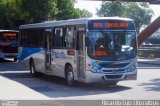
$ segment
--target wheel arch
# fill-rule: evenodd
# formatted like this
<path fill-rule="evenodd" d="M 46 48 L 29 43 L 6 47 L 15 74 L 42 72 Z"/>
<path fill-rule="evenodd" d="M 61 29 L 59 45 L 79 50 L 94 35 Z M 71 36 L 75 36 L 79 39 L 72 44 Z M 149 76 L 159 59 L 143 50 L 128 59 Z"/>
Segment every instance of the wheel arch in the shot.
<path fill-rule="evenodd" d="M 75 82 L 78 80 L 75 77 L 76 76 L 75 74 L 77 73 L 74 71 L 74 69 L 71 63 L 67 63 L 65 64 L 65 73 L 64 74 L 65 74 L 65 79 L 66 79 L 66 81 L 69 86 L 75 86 L 76 84 Z M 69 77 L 71 75 L 72 76 L 73 75 L 73 77 L 72 78 L 71 77 Z M 69 72 L 72 71 L 72 74 Z M 70 80 L 70 78 L 73 80 Z M 70 69 L 69 67 L 71 67 Z M 69 70 L 68 70 L 69 69 Z M 70 74 L 70 75 L 69 75 Z"/>
<path fill-rule="evenodd" d="M 70 63 L 67 63 L 65 64 L 64 73 L 65 78 L 67 73 L 67 68 L 70 66 L 73 68 L 71 64 Z"/>

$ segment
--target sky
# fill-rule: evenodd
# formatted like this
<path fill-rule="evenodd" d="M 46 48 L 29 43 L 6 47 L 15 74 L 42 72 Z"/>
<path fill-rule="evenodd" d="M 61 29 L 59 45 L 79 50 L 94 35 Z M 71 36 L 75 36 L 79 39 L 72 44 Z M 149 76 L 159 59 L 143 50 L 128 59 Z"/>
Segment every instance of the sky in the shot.
<path fill-rule="evenodd" d="M 94 17 L 98 17 L 96 15 L 96 8 L 100 8 L 101 2 L 102 1 L 89 1 L 81 0 L 77 0 L 77 3 L 75 5 L 76 8 L 85 9 L 92 13 Z M 154 18 L 153 16 L 152 21 L 158 17 L 159 15 L 160 17 L 160 5 L 150 5 L 150 7 L 154 12 Z"/>

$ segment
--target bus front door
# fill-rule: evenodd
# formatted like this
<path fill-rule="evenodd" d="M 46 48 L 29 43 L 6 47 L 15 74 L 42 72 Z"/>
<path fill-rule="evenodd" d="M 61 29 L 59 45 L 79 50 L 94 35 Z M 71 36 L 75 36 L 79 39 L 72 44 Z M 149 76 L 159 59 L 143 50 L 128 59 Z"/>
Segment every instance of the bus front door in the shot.
<path fill-rule="evenodd" d="M 51 74 L 51 50 L 50 43 L 51 31 L 50 30 L 46 30 L 46 32 L 45 36 L 46 34 L 45 39 L 45 73 L 47 74 Z"/>
<path fill-rule="evenodd" d="M 78 53 L 77 54 L 78 56 L 77 61 L 78 59 L 77 64 L 78 76 L 79 80 L 85 80 L 85 32 L 79 31 L 77 33 L 77 41 Z"/>

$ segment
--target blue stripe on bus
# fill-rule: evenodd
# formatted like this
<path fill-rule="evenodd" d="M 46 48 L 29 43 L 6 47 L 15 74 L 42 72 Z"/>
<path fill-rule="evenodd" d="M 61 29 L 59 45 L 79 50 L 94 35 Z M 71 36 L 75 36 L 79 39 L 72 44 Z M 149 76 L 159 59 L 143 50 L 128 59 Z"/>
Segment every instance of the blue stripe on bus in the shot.
<path fill-rule="evenodd" d="M 35 53 L 37 53 L 45 49 L 41 48 L 37 48 L 23 47 L 19 47 L 18 50 L 18 56 L 19 62 L 23 61 L 24 59 L 31 55 Z"/>

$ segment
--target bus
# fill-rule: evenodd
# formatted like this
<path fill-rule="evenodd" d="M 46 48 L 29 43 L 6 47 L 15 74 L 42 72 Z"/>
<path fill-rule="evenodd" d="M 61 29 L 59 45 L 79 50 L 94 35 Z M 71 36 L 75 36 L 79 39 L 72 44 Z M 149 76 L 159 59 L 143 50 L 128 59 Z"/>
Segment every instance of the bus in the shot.
<path fill-rule="evenodd" d="M 18 43 L 17 45 L 18 41 L 18 31 L 12 30 L 0 30 L 0 57 L 1 59 L 8 58 L 13 58 L 15 62 L 16 60 L 17 62 L 18 54 Z"/>
<path fill-rule="evenodd" d="M 113 17 L 105 17 L 103 18 L 86 18 L 74 19 L 58 21 L 51 21 L 40 23 L 33 24 L 21 25 L 19 29 L 20 29 L 18 56 L 19 62 L 23 64 L 30 69 L 31 74 L 36 76 L 40 73 L 61 77 L 65 78 L 68 85 L 74 85 L 76 81 L 87 83 L 96 83 L 101 82 L 115 85 L 118 82 L 124 80 L 137 80 L 137 44 L 136 29 L 133 20 L 127 18 Z"/>

